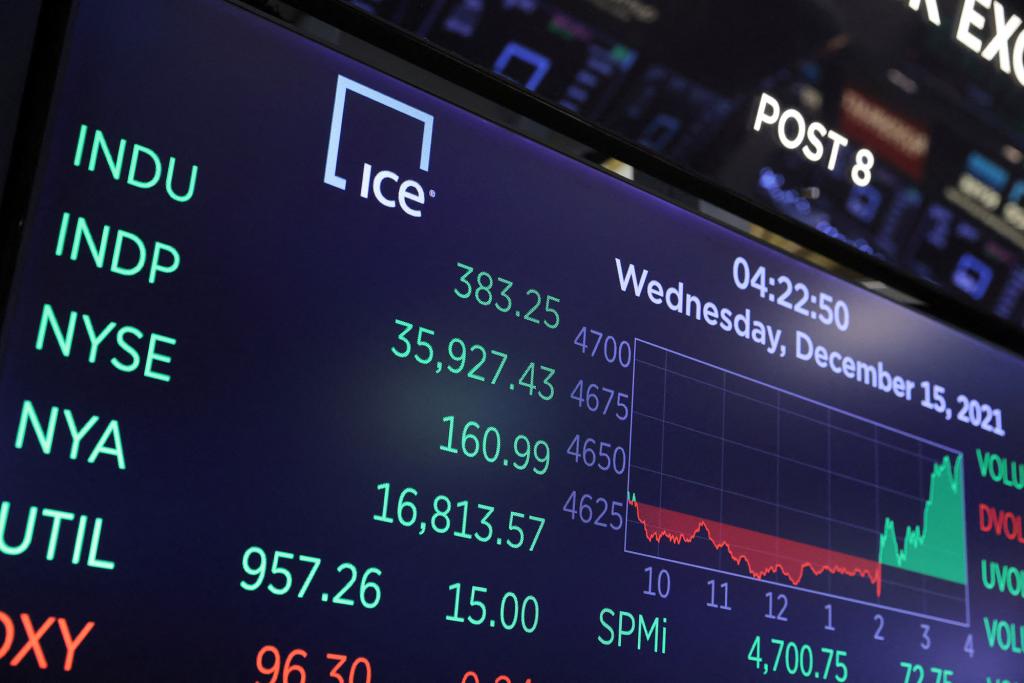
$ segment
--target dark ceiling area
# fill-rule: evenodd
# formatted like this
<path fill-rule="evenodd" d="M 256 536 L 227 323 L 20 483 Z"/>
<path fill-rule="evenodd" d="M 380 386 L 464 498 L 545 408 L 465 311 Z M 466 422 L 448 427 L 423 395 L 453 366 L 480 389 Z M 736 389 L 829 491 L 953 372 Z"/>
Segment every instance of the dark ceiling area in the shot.
<path fill-rule="evenodd" d="M 1024 91 L 1019 83 L 954 40 L 960 2 L 940 0 L 941 27 L 929 23 L 924 3 L 920 12 L 893 0 L 749 3 L 735 1 L 588 0 L 584 2 L 452 0 L 360 0 L 354 3 L 444 48 L 503 75 L 555 103 L 636 142 L 684 168 L 743 195 L 761 205 L 869 253 L 944 290 L 949 295 L 1018 326 L 1024 326 L 1024 130 Z M 790 153 L 769 138 L 749 135 L 753 109 L 764 91 L 877 153 L 872 186 L 861 188 Z M 839 170 L 849 169 L 852 158 L 840 158 Z"/>

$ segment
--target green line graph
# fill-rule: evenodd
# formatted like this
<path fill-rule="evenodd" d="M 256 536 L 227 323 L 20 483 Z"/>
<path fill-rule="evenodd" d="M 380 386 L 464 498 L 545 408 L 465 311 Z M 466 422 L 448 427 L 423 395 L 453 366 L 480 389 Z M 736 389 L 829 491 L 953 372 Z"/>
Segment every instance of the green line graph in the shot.
<path fill-rule="evenodd" d="M 963 478 L 963 455 L 958 455 L 954 463 L 947 454 L 941 462 L 934 465 L 930 480 L 929 494 L 924 509 L 922 525 L 908 526 L 903 534 L 903 545 L 901 550 L 895 522 L 890 518 L 886 518 L 879 549 L 879 561 L 882 565 L 894 567 L 961 584 L 966 584 L 965 509 Z"/>

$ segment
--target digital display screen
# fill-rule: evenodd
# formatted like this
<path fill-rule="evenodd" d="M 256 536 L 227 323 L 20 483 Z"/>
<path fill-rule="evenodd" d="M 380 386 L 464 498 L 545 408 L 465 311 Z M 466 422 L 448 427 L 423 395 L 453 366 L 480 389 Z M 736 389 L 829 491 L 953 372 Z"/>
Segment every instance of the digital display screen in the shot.
<path fill-rule="evenodd" d="M 517 683 L 551 681 L 1012 681 L 1024 670 L 1022 544 L 1022 359 L 824 273 L 232 4 L 215 0 L 81 0 L 73 11 L 3 329 L 0 374 L 0 680 Z"/>

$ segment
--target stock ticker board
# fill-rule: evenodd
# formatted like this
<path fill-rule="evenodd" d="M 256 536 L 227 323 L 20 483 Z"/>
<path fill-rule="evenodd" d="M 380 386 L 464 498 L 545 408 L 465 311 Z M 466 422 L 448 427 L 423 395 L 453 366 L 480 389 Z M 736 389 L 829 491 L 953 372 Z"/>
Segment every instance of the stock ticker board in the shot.
<path fill-rule="evenodd" d="M 72 15 L 3 329 L 0 386 L 0 681 L 254 681 L 266 683 L 637 681 L 1016 681 L 1024 670 L 1022 359 L 779 253 L 232 4 L 211 0 L 78 2 Z"/>

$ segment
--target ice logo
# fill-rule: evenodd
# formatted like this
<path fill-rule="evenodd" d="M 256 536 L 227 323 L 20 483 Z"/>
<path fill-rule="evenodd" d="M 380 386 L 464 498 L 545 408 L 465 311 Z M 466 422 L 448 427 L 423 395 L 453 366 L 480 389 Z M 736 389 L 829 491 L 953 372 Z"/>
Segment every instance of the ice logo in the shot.
<path fill-rule="evenodd" d="M 429 166 L 434 120 L 433 116 L 353 80 L 340 75 L 338 79 L 331 125 L 324 179 L 324 183 L 346 191 L 347 179 L 337 175 L 337 166 L 342 137 L 346 100 L 349 93 L 355 93 L 422 123 L 423 129 L 419 157 L 419 170 L 429 172 Z M 398 207 L 408 216 L 420 218 L 427 194 L 420 183 L 412 179 L 402 180 L 397 173 L 384 169 L 375 169 L 368 163 L 363 163 L 359 197 L 366 199 L 372 197 L 381 205 L 388 208 Z M 429 190 L 429 196 L 434 197 L 434 190 Z"/>

